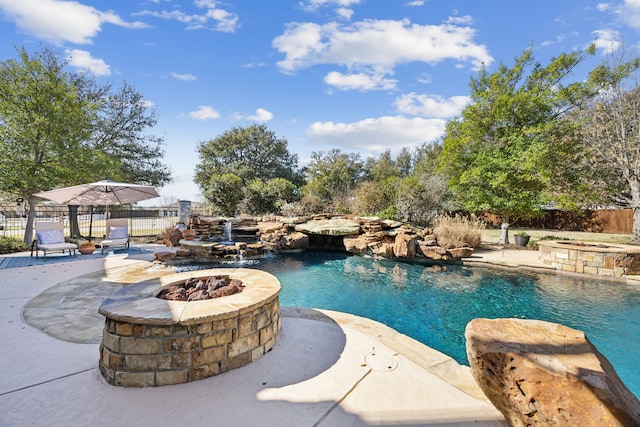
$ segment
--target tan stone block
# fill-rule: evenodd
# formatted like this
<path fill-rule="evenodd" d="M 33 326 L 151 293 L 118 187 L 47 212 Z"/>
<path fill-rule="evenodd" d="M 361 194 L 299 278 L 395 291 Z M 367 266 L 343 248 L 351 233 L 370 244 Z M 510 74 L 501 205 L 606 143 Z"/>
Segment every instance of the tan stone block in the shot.
<path fill-rule="evenodd" d="M 586 274 L 597 275 L 598 273 L 598 269 L 597 267 L 589 266 L 585 266 L 583 270 L 584 273 Z"/>
<path fill-rule="evenodd" d="M 157 354 L 155 355 L 128 355 L 124 357 L 124 362 L 127 370 L 143 371 L 147 371 L 161 369 L 171 369 L 171 355 L 165 355 Z"/>
<path fill-rule="evenodd" d="M 586 264 L 582 261 L 578 261 L 576 265 L 576 273 L 584 273 L 584 264 Z"/>
<path fill-rule="evenodd" d="M 572 260 L 576 260 L 578 255 L 578 251 L 574 250 L 569 250 L 569 259 Z"/>
<path fill-rule="evenodd" d="M 144 337 L 145 335 L 145 329 L 144 325 L 133 325 L 132 330 L 132 336 L 139 337 Z"/>
<path fill-rule="evenodd" d="M 270 309 L 271 311 L 270 316 L 272 317 L 276 315 L 280 310 L 279 298 L 276 298 L 271 305 Z"/>
<path fill-rule="evenodd" d="M 121 336 L 130 336 L 132 335 L 133 325 L 129 323 L 117 322 L 116 321 L 115 328 L 115 333 Z"/>
<path fill-rule="evenodd" d="M 276 337 L 274 336 L 268 341 L 264 344 L 264 352 L 265 354 L 273 348 L 273 347 L 276 343 Z"/>
<path fill-rule="evenodd" d="M 562 271 L 569 272 L 576 272 L 576 268 L 575 265 L 563 265 L 562 270 Z"/>
<path fill-rule="evenodd" d="M 614 260 L 613 256 L 609 255 L 608 255 L 604 257 L 604 268 L 609 269 L 613 269 L 614 265 Z"/>
<path fill-rule="evenodd" d="M 258 348 L 254 349 L 251 353 L 251 361 L 254 361 L 258 359 L 263 356 L 266 352 L 264 346 L 259 346 Z"/>
<path fill-rule="evenodd" d="M 109 356 L 109 367 L 112 369 L 116 370 L 123 369 L 124 367 L 124 356 L 116 354 L 111 353 Z"/>
<path fill-rule="evenodd" d="M 270 314 L 270 310 L 266 310 L 266 311 L 261 312 L 257 319 L 257 329 L 259 330 L 264 328 L 272 323 L 272 318 Z"/>
<path fill-rule="evenodd" d="M 164 352 L 170 352 L 181 353 L 200 350 L 202 348 L 201 343 L 201 338 L 198 336 L 189 336 L 185 337 L 180 337 L 176 338 L 172 337 L 168 337 L 164 339 Z"/>
<path fill-rule="evenodd" d="M 187 383 L 187 369 L 184 370 L 164 371 L 160 371 L 156 372 L 155 382 L 156 386 L 160 386 L 178 384 Z"/>
<path fill-rule="evenodd" d="M 251 315 L 247 315 L 239 318 L 238 323 L 238 338 L 242 338 L 247 336 L 254 332 L 257 328 L 253 324 Z"/>
<path fill-rule="evenodd" d="M 195 381 L 217 375 L 220 373 L 220 367 L 218 361 L 207 365 L 195 367 L 189 370 L 187 376 L 188 374 L 188 381 L 190 382 Z"/>
<path fill-rule="evenodd" d="M 156 354 L 162 352 L 162 341 L 158 338 L 146 338 L 124 337 L 120 337 L 120 353 L 127 354 Z"/>
<path fill-rule="evenodd" d="M 227 351 L 226 346 L 221 346 L 217 347 L 212 347 L 196 352 L 192 353 L 192 363 L 193 367 L 204 366 L 215 362 L 216 363 L 226 358 L 227 356 Z"/>
<path fill-rule="evenodd" d="M 120 338 L 118 335 L 112 334 L 106 331 L 103 331 L 103 333 L 102 344 L 107 348 L 112 351 L 118 352 L 120 349 Z"/>
<path fill-rule="evenodd" d="M 194 335 L 197 334 L 205 334 L 211 332 L 213 329 L 213 323 L 211 322 L 207 322 L 195 325 L 191 325 L 188 327 L 189 333 Z"/>
<path fill-rule="evenodd" d="M 172 335 L 188 335 L 188 327 L 186 326 L 175 325 L 174 327 L 173 325 L 173 330 L 171 334 Z"/>
<path fill-rule="evenodd" d="M 219 331 L 229 329 L 237 329 L 238 327 L 238 318 L 234 316 L 235 317 L 231 317 L 224 319 L 217 320 L 213 322 L 212 323 L 212 330 Z"/>
<path fill-rule="evenodd" d="M 259 337 L 260 335 L 259 344 L 263 345 L 274 336 L 274 330 L 273 326 L 269 326 L 264 328 L 259 331 Z"/>
<path fill-rule="evenodd" d="M 114 377 L 114 385 L 132 387 L 149 387 L 154 386 L 155 375 L 154 372 L 146 372 L 142 373 L 138 372 L 134 372 L 116 371 Z"/>
<path fill-rule="evenodd" d="M 251 357 L 250 353 L 246 353 L 227 359 L 223 360 L 220 365 L 220 372 L 226 372 L 232 369 L 236 369 L 237 368 L 245 365 L 251 362 Z"/>
<path fill-rule="evenodd" d="M 206 348 L 211 347 L 218 346 L 230 343 L 233 339 L 233 335 L 232 330 L 226 330 L 226 331 L 215 333 L 211 335 L 202 338 L 202 348 Z"/>
<path fill-rule="evenodd" d="M 108 383 L 113 385 L 115 381 L 115 371 L 116 370 L 107 368 L 100 364 L 99 369 L 102 375 Z"/>
<path fill-rule="evenodd" d="M 259 346 L 259 333 L 256 332 L 251 335 L 247 336 L 229 344 L 228 355 L 230 357 L 234 357 L 240 354 L 252 351 L 254 349 Z"/>
<path fill-rule="evenodd" d="M 176 354 L 172 354 L 171 357 L 171 367 L 174 368 L 187 367 L 191 366 L 191 353 L 180 353 Z"/>
<path fill-rule="evenodd" d="M 149 337 L 162 336 L 170 336 L 172 333 L 171 327 L 165 326 L 150 326 L 146 328 L 145 336 Z"/>

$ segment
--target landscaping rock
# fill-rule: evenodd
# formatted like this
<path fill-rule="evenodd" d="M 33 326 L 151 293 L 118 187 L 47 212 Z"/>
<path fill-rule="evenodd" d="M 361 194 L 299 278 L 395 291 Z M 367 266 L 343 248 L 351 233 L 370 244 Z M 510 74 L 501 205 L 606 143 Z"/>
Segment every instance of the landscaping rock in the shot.
<path fill-rule="evenodd" d="M 284 247 L 287 249 L 305 249 L 309 247 L 309 238 L 306 234 L 299 232 L 294 232 L 289 234 L 288 234 L 283 237 L 284 243 Z"/>
<path fill-rule="evenodd" d="M 485 394 L 512 426 L 640 426 L 640 402 L 624 385 L 607 359 L 593 346 L 582 332 L 562 325 L 536 320 L 508 319 L 474 319 L 466 326 L 467 353 L 473 376 Z"/>
<path fill-rule="evenodd" d="M 399 258 L 411 258 L 415 257 L 416 253 L 416 241 L 413 235 L 402 233 L 404 234 L 398 234 L 395 238 L 393 250 L 394 255 Z"/>
<path fill-rule="evenodd" d="M 296 225 L 294 230 L 307 234 L 327 235 L 336 236 L 343 236 L 359 234 L 360 232 L 360 223 L 346 219 L 337 219 L 322 219 L 309 221 L 305 223 Z"/>

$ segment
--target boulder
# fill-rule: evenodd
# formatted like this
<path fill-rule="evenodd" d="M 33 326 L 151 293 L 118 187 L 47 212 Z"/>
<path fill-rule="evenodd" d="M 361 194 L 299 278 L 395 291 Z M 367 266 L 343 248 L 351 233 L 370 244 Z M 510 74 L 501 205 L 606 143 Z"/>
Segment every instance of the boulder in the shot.
<path fill-rule="evenodd" d="M 343 241 L 346 251 L 351 253 L 358 254 L 363 254 L 367 252 L 369 244 L 378 240 L 376 237 L 371 235 L 359 235 L 355 236 L 344 236 Z"/>
<path fill-rule="evenodd" d="M 307 234 L 327 235 L 336 236 L 342 236 L 358 234 L 360 233 L 360 225 L 358 222 L 346 219 L 338 218 L 340 219 L 321 219 L 309 221 L 305 223 L 296 225 L 294 230 Z"/>
<path fill-rule="evenodd" d="M 467 325 L 465 333 L 467 353 L 473 376 L 485 394 L 512 426 L 640 426 L 640 402 L 624 385 L 607 359 L 593 346 L 582 332 L 562 325 L 536 320 L 510 319 L 474 319 Z"/>
<path fill-rule="evenodd" d="M 281 222 L 259 222 L 258 224 L 257 222 L 257 227 L 260 233 L 272 233 L 277 231 L 283 228 L 285 223 Z"/>
<path fill-rule="evenodd" d="M 394 242 L 376 241 L 368 245 L 370 250 L 377 256 L 386 257 L 390 257 L 394 256 Z"/>
<path fill-rule="evenodd" d="M 395 238 L 393 250 L 395 256 L 401 258 L 411 258 L 415 257 L 416 253 L 416 242 L 415 237 L 410 234 L 406 234 L 398 234 Z"/>
<path fill-rule="evenodd" d="M 309 238 L 306 234 L 299 232 L 295 232 L 288 234 L 283 237 L 285 249 L 305 249 L 309 247 Z"/>
<path fill-rule="evenodd" d="M 429 246 L 421 240 L 417 246 L 417 253 L 427 258 L 435 260 L 449 260 L 450 258 L 445 249 L 441 247 L 437 246 Z"/>
<path fill-rule="evenodd" d="M 455 248 L 447 250 L 452 259 L 458 260 L 464 258 L 470 257 L 473 253 L 473 248 L 467 247 L 463 247 L 459 248 Z"/>

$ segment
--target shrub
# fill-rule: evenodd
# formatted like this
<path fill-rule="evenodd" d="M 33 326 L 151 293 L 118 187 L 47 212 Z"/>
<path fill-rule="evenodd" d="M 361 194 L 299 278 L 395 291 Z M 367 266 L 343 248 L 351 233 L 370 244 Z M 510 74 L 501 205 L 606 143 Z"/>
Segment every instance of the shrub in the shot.
<path fill-rule="evenodd" d="M 439 245 L 445 249 L 449 249 L 463 247 L 469 247 L 476 248 L 481 245 L 482 231 L 485 227 L 485 224 L 474 216 L 470 218 L 459 215 L 453 216 L 441 216 L 436 218 L 434 222 L 435 226 L 433 231 Z"/>
<path fill-rule="evenodd" d="M 16 238 L 4 236 L 0 236 L 0 254 L 4 254 L 24 251 L 29 249 L 29 245 L 21 240 Z"/>
<path fill-rule="evenodd" d="M 362 215 L 372 215 L 385 216 L 385 219 L 397 219 L 388 217 L 391 214 L 395 215 L 397 211 L 396 202 L 400 185 L 401 179 L 396 177 L 390 177 L 380 181 L 367 181 L 359 184 L 354 192 L 353 212 Z"/>

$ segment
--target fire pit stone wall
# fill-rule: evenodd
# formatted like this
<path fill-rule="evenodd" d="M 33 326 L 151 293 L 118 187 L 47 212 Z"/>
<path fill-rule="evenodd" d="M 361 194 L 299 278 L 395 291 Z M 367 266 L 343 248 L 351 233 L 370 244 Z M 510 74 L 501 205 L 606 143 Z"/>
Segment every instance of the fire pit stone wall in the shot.
<path fill-rule="evenodd" d="M 213 376 L 245 365 L 261 357 L 273 347 L 281 333 L 281 319 L 279 301 L 280 283 L 275 277 L 262 271 L 245 269 L 213 269 L 166 276 L 136 285 L 128 286 L 103 303 L 99 310 L 106 318 L 100 350 L 99 368 L 104 378 L 112 385 L 136 387 L 151 387 L 190 382 Z M 216 299 L 188 302 L 163 300 L 155 297 L 161 288 L 183 281 L 191 277 L 201 277 L 224 274 L 241 280 L 246 285 L 242 292 Z"/>

